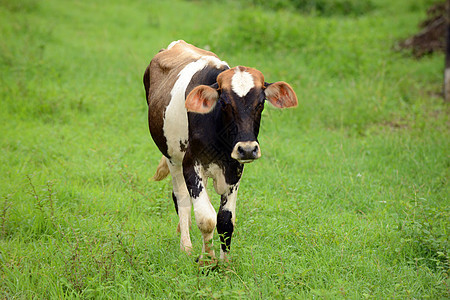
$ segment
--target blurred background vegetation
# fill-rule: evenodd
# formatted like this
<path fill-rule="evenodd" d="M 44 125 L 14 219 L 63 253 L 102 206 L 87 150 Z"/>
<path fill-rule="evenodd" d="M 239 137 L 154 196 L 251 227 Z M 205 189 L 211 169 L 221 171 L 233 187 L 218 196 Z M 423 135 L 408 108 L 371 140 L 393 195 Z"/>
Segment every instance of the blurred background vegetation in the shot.
<path fill-rule="evenodd" d="M 302 298 L 449 298 L 449 246 L 450 218 L 448 178 L 449 174 L 449 111 L 442 98 L 444 59 L 440 52 L 424 55 L 419 61 L 410 50 L 399 47 L 399 43 L 417 32 L 428 8 L 438 2 L 429 0 L 326 0 L 124 1 L 0 0 L 0 293 L 0 298 Z M 239 193 L 232 265 L 220 265 L 217 271 L 199 270 L 191 257 L 181 255 L 176 230 L 177 220 L 170 198 L 170 182 L 148 182 L 161 156 L 149 137 L 142 75 L 152 56 L 178 38 L 211 50 L 231 65 L 247 65 L 263 71 L 267 82 L 282 80 L 291 83 L 299 98 L 299 108 L 290 111 L 264 110 L 260 136 L 263 158 L 247 167 Z M 194 225 L 191 233 L 196 253 L 200 252 L 200 234 Z M 218 196 L 211 200 L 217 208 Z"/>

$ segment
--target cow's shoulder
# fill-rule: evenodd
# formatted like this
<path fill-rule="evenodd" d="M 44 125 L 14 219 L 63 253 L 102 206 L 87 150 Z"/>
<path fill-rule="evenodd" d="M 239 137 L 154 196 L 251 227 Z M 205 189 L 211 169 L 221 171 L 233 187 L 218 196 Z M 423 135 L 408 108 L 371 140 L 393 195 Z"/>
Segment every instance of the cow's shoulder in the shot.
<path fill-rule="evenodd" d="M 189 91 L 196 84 L 207 84 L 216 80 L 217 75 L 222 71 L 229 68 L 228 64 L 220 59 L 212 52 L 198 48 L 181 40 L 171 43 L 166 49 L 162 49 L 159 53 L 154 56 L 149 66 L 150 90 L 150 94 L 169 94 L 177 80 L 187 81 L 186 85 L 193 82 L 188 89 Z"/>

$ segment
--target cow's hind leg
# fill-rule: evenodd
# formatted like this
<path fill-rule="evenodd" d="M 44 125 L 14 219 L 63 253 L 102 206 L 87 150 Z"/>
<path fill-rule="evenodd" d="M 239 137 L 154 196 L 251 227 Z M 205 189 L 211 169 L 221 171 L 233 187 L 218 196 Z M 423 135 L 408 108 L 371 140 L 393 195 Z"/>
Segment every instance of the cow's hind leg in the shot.
<path fill-rule="evenodd" d="M 234 230 L 236 215 L 235 217 L 236 206 L 236 202 L 239 184 L 239 181 L 235 185 L 229 186 L 226 193 L 221 196 L 221 202 L 219 211 L 217 215 L 217 230 L 220 237 L 221 244 L 220 257 L 223 261 L 228 261 L 227 255 L 230 250 L 232 234 Z"/>
<path fill-rule="evenodd" d="M 174 165 L 169 162 L 168 165 L 172 176 L 173 190 L 173 194 L 172 194 L 175 205 L 179 218 L 179 223 L 177 229 L 180 233 L 180 247 L 182 251 L 190 252 L 192 248 L 192 243 L 191 243 L 189 230 L 191 221 L 191 203 L 190 198 L 183 175 L 181 166 Z"/>

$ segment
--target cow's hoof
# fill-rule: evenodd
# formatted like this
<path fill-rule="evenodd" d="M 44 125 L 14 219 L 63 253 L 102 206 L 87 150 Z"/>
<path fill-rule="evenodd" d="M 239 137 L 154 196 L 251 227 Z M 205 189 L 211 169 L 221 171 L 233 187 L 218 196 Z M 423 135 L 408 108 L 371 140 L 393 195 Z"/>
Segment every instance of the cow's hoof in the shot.
<path fill-rule="evenodd" d="M 199 256 L 195 261 L 198 263 L 198 269 L 202 274 L 207 275 L 208 275 L 210 271 L 213 271 L 217 269 L 219 264 L 219 262 L 216 258 L 206 257 L 207 258 Z"/>
<path fill-rule="evenodd" d="M 195 259 L 195 262 L 199 264 L 200 267 L 206 267 L 219 264 L 218 263 L 218 260 L 214 257 L 212 257 L 208 255 L 204 256 L 201 255 Z"/>
<path fill-rule="evenodd" d="M 187 255 L 191 255 L 192 253 L 192 244 L 191 246 L 187 245 L 183 246 L 185 245 L 181 245 L 180 247 L 181 251 L 186 253 Z"/>
<path fill-rule="evenodd" d="M 220 261 L 226 264 L 231 263 L 229 262 L 233 259 L 232 258 L 228 251 L 222 251 L 221 249 L 220 257 Z"/>

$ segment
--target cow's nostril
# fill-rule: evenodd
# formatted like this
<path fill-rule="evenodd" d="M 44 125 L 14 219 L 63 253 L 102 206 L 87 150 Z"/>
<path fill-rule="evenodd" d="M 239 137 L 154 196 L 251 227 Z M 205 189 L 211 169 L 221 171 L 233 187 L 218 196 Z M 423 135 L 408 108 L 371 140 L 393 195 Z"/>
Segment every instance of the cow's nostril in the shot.
<path fill-rule="evenodd" d="M 238 146 L 238 150 L 237 148 L 238 153 L 242 156 L 245 154 L 245 150 L 240 146 Z"/>
<path fill-rule="evenodd" d="M 258 146 L 255 146 L 252 152 L 255 157 L 256 157 L 256 156 L 258 152 Z"/>

